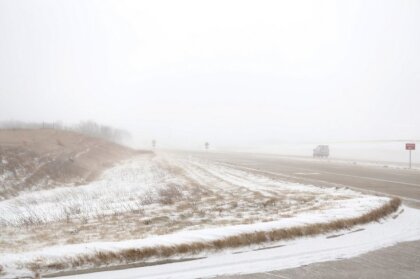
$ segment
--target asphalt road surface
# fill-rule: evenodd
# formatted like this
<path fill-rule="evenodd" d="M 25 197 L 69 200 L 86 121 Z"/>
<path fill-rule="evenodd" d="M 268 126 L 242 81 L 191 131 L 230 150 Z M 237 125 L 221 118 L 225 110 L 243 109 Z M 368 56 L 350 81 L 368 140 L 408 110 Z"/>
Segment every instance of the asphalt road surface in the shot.
<path fill-rule="evenodd" d="M 191 153 L 190 155 L 241 167 L 247 170 L 259 172 L 291 181 L 309 184 L 335 187 L 336 186 L 347 186 L 364 192 L 401 197 L 406 205 L 413 207 L 420 208 L 420 170 L 396 169 L 379 166 L 364 166 L 359 164 L 341 163 L 325 160 L 319 160 L 300 158 L 283 157 L 271 155 L 207 153 Z M 297 268 L 256 274 L 223 276 L 217 278 L 221 279 L 274 278 L 391 278 L 408 278 L 416 279 L 420 278 L 420 241 L 401 243 L 400 244 L 368 253 L 354 258 L 343 260 L 313 264 Z"/>

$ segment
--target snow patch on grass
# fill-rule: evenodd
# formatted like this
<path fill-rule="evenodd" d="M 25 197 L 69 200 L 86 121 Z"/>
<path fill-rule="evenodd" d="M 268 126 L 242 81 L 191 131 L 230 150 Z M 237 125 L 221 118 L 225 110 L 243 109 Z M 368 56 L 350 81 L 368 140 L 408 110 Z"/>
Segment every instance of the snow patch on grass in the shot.
<path fill-rule="evenodd" d="M 195 247 L 196 251 L 208 249 L 208 245 L 223 246 L 220 241 L 232 237 L 232 243 L 246 243 L 237 239 L 238 234 L 248 239 L 265 239 L 265 234 L 273 231 L 311 226 L 311 232 L 322 233 L 315 225 L 359 218 L 392 202 L 390 198 L 362 194 L 346 188 L 319 187 L 287 182 L 222 164 L 193 158 L 148 155 L 135 158 L 106 171 L 99 180 L 85 185 L 22 193 L 18 196 L 0 202 L 0 252 L 1 264 L 9 268 L 27 267 L 56 270 L 67 268 L 69 263 L 76 261 L 75 267 L 93 264 L 89 259 L 95 259 L 98 252 L 102 253 L 94 265 L 101 265 L 100 259 L 114 259 L 119 257 L 116 253 L 131 249 L 145 249 L 155 258 L 176 256 L 174 245 L 182 251 Z M 162 255 L 150 252 L 157 247 L 162 249 Z M 348 227 L 347 223 L 340 223 L 336 229 Z M 63 259 L 63 251 L 65 251 L 63 264 L 55 265 Z M 264 234 L 254 237 L 255 232 Z"/>

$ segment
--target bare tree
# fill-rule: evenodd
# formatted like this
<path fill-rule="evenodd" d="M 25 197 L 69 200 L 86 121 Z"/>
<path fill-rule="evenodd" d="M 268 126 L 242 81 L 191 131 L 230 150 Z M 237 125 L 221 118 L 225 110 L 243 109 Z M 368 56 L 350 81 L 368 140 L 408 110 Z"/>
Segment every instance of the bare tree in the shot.
<path fill-rule="evenodd" d="M 91 121 L 85 121 L 80 123 L 73 129 L 81 133 L 94 137 L 96 137 L 104 139 L 115 142 L 122 142 L 127 139 L 130 138 L 130 134 L 126 131 L 121 129 L 117 129 L 109 126 L 103 125 L 99 125 L 98 123 Z"/>

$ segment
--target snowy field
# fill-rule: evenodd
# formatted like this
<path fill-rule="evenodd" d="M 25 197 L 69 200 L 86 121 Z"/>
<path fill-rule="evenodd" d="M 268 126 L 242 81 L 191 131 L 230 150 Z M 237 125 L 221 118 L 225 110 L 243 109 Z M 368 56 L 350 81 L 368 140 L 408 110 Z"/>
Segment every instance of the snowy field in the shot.
<path fill-rule="evenodd" d="M 18 197 L 0 201 L 0 263 L 6 270 L 21 271 L 35 263 L 40 266 L 61 260 L 65 261 L 83 254 L 92 254 L 101 251 L 119 251 L 123 249 L 151 247 L 162 245 L 180 245 L 184 243 L 216 240 L 239 234 L 329 222 L 345 218 L 355 218 L 380 207 L 388 202 L 390 198 L 366 195 L 345 188 L 324 188 L 281 181 L 259 174 L 245 171 L 217 163 L 189 157 L 142 155 L 106 171 L 99 180 L 85 185 L 22 193 Z"/>

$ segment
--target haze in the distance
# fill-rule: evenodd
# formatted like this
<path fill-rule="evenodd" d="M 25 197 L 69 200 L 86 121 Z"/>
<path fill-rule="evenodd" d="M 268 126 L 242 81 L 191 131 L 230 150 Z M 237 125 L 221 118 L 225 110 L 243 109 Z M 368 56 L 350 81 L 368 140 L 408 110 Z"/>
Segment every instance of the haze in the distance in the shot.
<path fill-rule="evenodd" d="M 0 0 L 0 120 L 47 121 L 61 121 L 71 123 L 89 119 L 131 131 L 137 144 L 142 145 L 154 138 L 165 147 L 196 148 L 207 140 L 215 146 L 232 147 L 237 145 L 272 144 L 276 142 L 294 142 L 362 140 L 420 139 L 420 1 L 178 1 L 42 1 Z"/>

